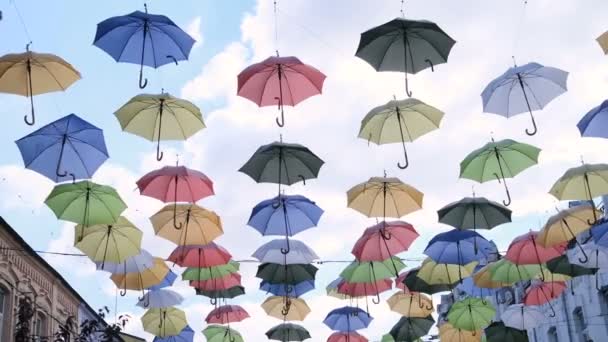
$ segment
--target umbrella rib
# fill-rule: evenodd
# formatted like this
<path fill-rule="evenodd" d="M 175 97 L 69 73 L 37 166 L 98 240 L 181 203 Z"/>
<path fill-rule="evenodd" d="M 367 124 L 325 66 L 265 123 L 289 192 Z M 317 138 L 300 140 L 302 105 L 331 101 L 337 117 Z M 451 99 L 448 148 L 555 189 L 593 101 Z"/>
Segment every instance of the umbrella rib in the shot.
<path fill-rule="evenodd" d="M 176 43 L 176 39 L 171 34 L 162 28 L 166 26 L 172 27 L 176 27 L 179 28 L 178 26 L 174 25 L 164 24 L 166 23 L 153 22 L 150 26 L 150 28 L 155 28 L 157 29 L 171 39 L 175 46 L 177 46 L 181 53 L 182 53 L 186 60 L 188 59 L 188 55 L 183 49 L 181 45 Z M 188 36 L 192 39 L 189 35 Z"/>
<path fill-rule="evenodd" d="M 260 103 L 257 105 L 261 107 L 261 104 L 266 93 L 266 89 L 268 86 L 270 80 L 276 72 L 278 75 L 278 68 L 275 64 L 274 67 L 269 67 L 267 73 L 268 71 L 268 75 L 266 78 L 264 82 L 264 86 L 261 92 L 260 93 L 259 98 L 257 103 Z M 263 70 L 259 72 L 257 74 L 261 74 L 266 71 Z"/>
<path fill-rule="evenodd" d="M 296 73 L 303 76 L 304 79 L 307 80 L 320 94 L 322 91 L 322 87 L 320 90 L 316 85 L 316 84 L 309 79 L 303 72 L 301 72 L 287 64 L 283 64 L 284 68 L 283 70 L 289 70 L 294 73 Z M 301 64 L 304 65 L 306 64 Z"/>
<path fill-rule="evenodd" d="M 152 29 L 153 25 L 148 25 L 148 33 L 150 37 L 149 39 L 152 51 L 152 55 L 154 62 L 154 67 L 155 69 L 159 67 L 156 57 L 156 51 L 155 51 L 153 35 L 152 36 L 151 27 Z"/>
<path fill-rule="evenodd" d="M 165 108 L 172 114 L 175 119 L 176 122 L 181 131 L 184 138 L 185 139 L 189 138 L 188 137 L 184 130 L 184 129 L 179 120 L 177 115 L 170 106 L 166 106 Z"/>
<path fill-rule="evenodd" d="M 528 88 L 529 92 L 532 96 L 534 100 L 540 109 L 543 109 L 544 107 L 539 101 L 536 96 L 532 88 L 529 86 L 524 78 L 523 80 L 522 78 L 522 84 L 523 82 L 524 86 Z M 525 93 L 525 88 L 523 90 Z"/>
<path fill-rule="evenodd" d="M 139 116 L 142 115 L 142 112 L 146 111 L 156 106 L 158 106 L 158 102 L 155 101 L 151 103 L 147 103 L 143 101 L 139 100 L 137 102 L 143 103 L 147 105 L 147 107 L 141 108 L 143 109 L 137 111 L 137 113 L 130 118 L 126 123 L 123 129 L 124 130 L 126 130 L 133 120 Z M 135 103 L 135 101 L 133 102 L 129 102 L 124 106 Z M 116 115 L 119 111 L 120 113 L 120 108 L 118 111 L 114 113 Z"/>
<path fill-rule="evenodd" d="M 77 156 L 86 172 L 88 177 L 89 176 L 93 174 L 89 171 L 89 170 L 86 164 L 79 153 L 77 151 L 74 145 L 70 140 L 70 138 L 66 139 L 66 140 L 73 150 L 75 155 Z"/>
<path fill-rule="evenodd" d="M 27 168 L 39 158 L 49 149 L 57 145 L 59 141 L 56 141 L 52 143 L 39 152 L 39 154 L 28 163 L 24 165 Z M 60 140 L 59 137 L 58 139 Z"/>
<path fill-rule="evenodd" d="M 66 90 L 56 77 L 44 64 L 40 63 L 39 66 L 45 69 L 47 72 L 61 89 L 63 91 L 65 91 Z M 36 62 L 38 62 L 34 59 L 31 60 Z M 31 96 L 34 96 L 32 93 Z"/>
<path fill-rule="evenodd" d="M 387 45 L 386 49 L 385 50 L 382 54 L 382 58 L 380 60 L 378 64 L 375 68 L 376 70 L 380 69 L 380 68 L 383 63 L 388 51 L 397 40 L 403 35 L 407 35 L 407 29 L 403 26 L 400 31 L 400 29 L 395 30 L 397 31 L 392 39 Z M 407 64 L 404 71 L 406 74 L 407 72 Z M 386 36 L 390 36 L 393 34 L 386 34 Z"/>

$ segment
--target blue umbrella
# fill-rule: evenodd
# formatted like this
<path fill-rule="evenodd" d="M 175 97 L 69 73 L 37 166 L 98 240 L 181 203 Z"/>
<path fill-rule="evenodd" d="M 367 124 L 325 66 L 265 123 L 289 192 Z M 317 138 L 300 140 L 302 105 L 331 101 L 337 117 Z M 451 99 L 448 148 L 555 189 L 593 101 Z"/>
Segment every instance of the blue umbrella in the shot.
<path fill-rule="evenodd" d="M 331 329 L 335 331 L 346 332 L 350 332 L 367 328 L 373 319 L 367 312 L 359 308 L 346 306 L 344 307 L 332 310 L 326 317 L 323 322 L 326 325 Z"/>
<path fill-rule="evenodd" d="M 274 235 L 285 236 L 287 248 L 281 248 L 282 254 L 287 254 L 290 250 L 289 237 L 312 227 L 316 226 L 323 212 L 314 202 L 303 196 L 299 195 L 281 195 L 270 199 L 262 201 L 254 207 L 248 222 L 248 225 L 254 228 L 263 235 Z"/>
<path fill-rule="evenodd" d="M 487 258 L 492 254 L 496 255 L 497 251 L 496 246 L 489 242 L 478 233 L 474 231 L 454 229 L 447 232 L 437 234 L 428 244 L 423 254 L 425 254 L 438 263 L 465 265 L 473 261 L 480 261 Z"/>
<path fill-rule="evenodd" d="M 159 337 L 155 337 L 152 342 L 193 342 L 194 340 L 194 331 L 187 325 L 178 335 L 172 336 L 163 337 L 163 338 Z"/>
<path fill-rule="evenodd" d="M 175 273 L 170 270 L 163 280 L 158 284 L 148 288 L 148 290 L 153 291 L 172 286 L 175 281 L 178 277 L 176 273 Z"/>
<path fill-rule="evenodd" d="M 118 62 L 140 64 L 139 86 L 143 89 L 147 84 L 147 79 L 143 80 L 143 65 L 150 66 L 156 68 L 169 63 L 187 60 L 195 40 L 164 15 L 158 15 L 148 14 L 146 4 L 144 13 L 136 11 L 127 15 L 108 18 L 98 24 L 95 39 L 93 44 L 106 52 Z"/>
<path fill-rule="evenodd" d="M 284 255 L 281 251 L 288 248 L 285 240 L 281 239 L 275 239 L 264 244 L 255 251 L 252 256 L 263 263 L 292 264 L 308 264 L 319 258 L 315 252 L 303 242 L 296 240 L 290 240 L 290 252 Z"/>
<path fill-rule="evenodd" d="M 305 281 L 298 283 L 294 285 L 289 285 L 287 290 L 285 284 L 271 284 L 266 281 L 262 281 L 260 285 L 260 290 L 265 291 L 275 296 L 299 297 L 306 293 L 311 291 L 315 289 L 315 285 L 314 281 Z"/>
<path fill-rule="evenodd" d="M 608 138 L 608 134 L 605 127 L 608 127 L 608 100 L 605 100 L 604 102 L 591 110 L 578 122 L 577 126 L 580 132 L 581 136 L 586 137 L 595 137 Z"/>
<path fill-rule="evenodd" d="M 482 93 L 483 107 L 483 112 L 498 114 L 508 118 L 521 113 L 529 112 L 530 114 L 533 126 L 533 131 L 526 130 L 527 135 L 534 135 L 538 131 L 532 111 L 543 109 L 548 103 L 558 96 L 567 91 L 567 81 L 568 73 L 562 70 L 550 67 L 546 67 L 538 63 L 533 62 L 522 66 L 515 66 L 508 69 L 505 73 L 488 84 Z"/>
<path fill-rule="evenodd" d="M 455 287 L 457 289 L 465 293 L 469 296 L 474 297 L 478 297 L 482 298 L 485 297 L 494 296 L 499 290 L 499 288 L 482 288 L 477 286 L 474 281 L 473 277 L 467 277 L 461 280 L 463 281 Z M 476 272 L 484 266 L 482 265 L 476 265 L 474 272 Z"/>
<path fill-rule="evenodd" d="M 55 182 L 80 179 L 90 179 L 97 169 L 108 159 L 108 155 L 102 130 L 85 121 L 74 114 L 70 114 L 51 123 L 16 141 L 18 147 L 20 151 L 26 168 L 33 170 L 47 177 Z"/>
<path fill-rule="evenodd" d="M 600 246 L 604 247 L 608 247 L 608 220 L 597 225 L 592 227 L 590 231 L 595 243 Z"/>

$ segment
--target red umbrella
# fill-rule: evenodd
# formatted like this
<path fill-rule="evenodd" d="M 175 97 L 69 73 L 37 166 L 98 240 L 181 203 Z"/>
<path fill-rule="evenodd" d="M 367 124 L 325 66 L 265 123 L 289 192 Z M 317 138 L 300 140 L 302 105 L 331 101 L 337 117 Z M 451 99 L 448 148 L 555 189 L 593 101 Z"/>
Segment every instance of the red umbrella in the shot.
<path fill-rule="evenodd" d="M 241 286 L 241 275 L 238 273 L 232 273 L 220 278 L 210 279 L 202 281 L 190 281 L 190 286 L 201 290 L 208 291 L 225 290 L 237 286 Z"/>
<path fill-rule="evenodd" d="M 392 289 L 392 279 L 383 279 L 375 282 L 358 283 L 354 283 L 343 281 L 340 282 L 337 287 L 337 292 L 352 297 L 375 296 L 381 293 Z"/>
<path fill-rule="evenodd" d="M 273 56 L 261 62 L 250 66 L 243 70 L 238 76 L 238 86 L 237 95 L 249 99 L 261 107 L 266 106 L 277 105 L 281 113 L 281 121 L 277 118 L 276 122 L 280 127 L 284 126 L 283 105 L 293 106 L 310 97 L 321 93 L 326 76 L 314 67 L 305 64 L 295 57 L 279 57 L 277 52 L 277 57 Z"/>
<path fill-rule="evenodd" d="M 227 324 L 236 322 L 240 322 L 250 317 L 248 313 L 240 306 L 236 305 L 225 305 L 216 308 L 209 313 L 205 320 L 209 324 Z"/>
<path fill-rule="evenodd" d="M 544 247 L 537 244 L 536 239 L 538 232 L 530 231 L 530 232 L 515 238 L 510 244 L 506 254 L 506 259 L 518 265 L 538 264 L 542 264 L 552 259 L 563 255 L 566 248 L 567 243 L 565 243 L 549 247 Z M 543 281 L 544 279 L 544 273 L 541 267 L 541 275 Z"/>
<path fill-rule="evenodd" d="M 525 295 L 523 299 L 525 305 L 541 305 L 549 303 L 552 311 L 551 317 L 555 317 L 555 311 L 549 302 L 556 299 L 565 291 L 566 287 L 566 283 L 563 281 L 556 281 L 554 282 L 541 282 L 530 286 L 526 291 Z"/>
<path fill-rule="evenodd" d="M 419 235 L 411 224 L 401 221 L 386 222 L 384 221 L 366 229 L 363 234 L 356 242 L 351 252 L 359 261 L 382 261 L 388 259 L 397 254 L 406 251 L 412 243 Z"/>
<path fill-rule="evenodd" d="M 334 333 L 328 337 L 327 342 L 368 342 L 369 340 L 365 337 L 361 335 L 356 332 L 336 332 Z"/>
<path fill-rule="evenodd" d="M 167 260 L 182 267 L 195 267 L 199 268 L 204 267 L 212 267 L 227 264 L 232 258 L 231 254 L 224 248 L 212 242 L 206 245 L 192 245 L 180 246 L 174 249 Z"/>

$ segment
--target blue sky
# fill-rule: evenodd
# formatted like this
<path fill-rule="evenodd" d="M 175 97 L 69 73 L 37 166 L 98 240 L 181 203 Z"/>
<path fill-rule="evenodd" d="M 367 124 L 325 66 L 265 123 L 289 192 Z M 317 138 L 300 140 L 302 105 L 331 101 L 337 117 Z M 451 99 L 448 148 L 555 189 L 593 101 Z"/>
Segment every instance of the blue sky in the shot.
<path fill-rule="evenodd" d="M 142 2 L 116 0 L 92 3 L 83 1 L 31 2 L 16 1 L 33 41 L 32 51 L 56 53 L 76 67 L 84 77 L 65 92 L 35 97 L 39 126 L 73 112 L 103 129 L 111 158 L 97 173 L 93 180 L 115 186 L 130 207 L 125 214 L 145 232 L 144 247 L 159 256 L 166 256 L 174 246 L 153 235 L 148 219 L 162 204 L 141 197 L 134 191 L 135 181 L 146 172 L 174 162 L 178 152 L 180 162 L 204 172 L 215 181 L 217 195 L 199 203 L 217 212 L 223 219 L 226 234 L 218 240 L 237 258 L 246 258 L 265 240 L 244 224 L 255 203 L 274 195 L 275 186 L 256 184 L 237 170 L 258 146 L 278 139 L 305 144 L 326 161 L 318 180 L 290 187 L 287 192 L 307 195 L 327 211 L 318 227 L 297 236 L 312 246 L 323 259 L 350 259 L 349 249 L 366 226 L 376 223 L 345 207 L 347 189 L 385 171 L 425 192 L 424 209 L 403 219 L 414 224 L 422 236 L 403 257 L 418 258 L 432 235 L 448 229 L 436 223 L 436 209 L 471 193 L 472 182 L 458 179 L 458 164 L 467 153 L 488 141 L 492 133 L 498 139 L 509 137 L 542 147 L 541 163 L 509 182 L 513 197 L 514 223 L 486 234 L 504 250 L 513 237 L 539 227 L 558 203 L 546 192 L 566 168 L 577 165 L 582 154 L 589 163 L 603 161 L 607 142 L 596 139 L 581 139 L 574 127 L 581 115 L 605 99 L 607 60 L 594 39 L 606 30 L 602 14 L 608 12 L 608 4 L 602 1 L 562 1 L 558 7 L 550 0 L 531 1 L 524 14 L 520 2 L 471 0 L 448 2 L 436 0 L 406 1 L 406 17 L 434 20 L 457 41 L 447 64 L 438 66 L 435 73 L 424 71 L 410 78 L 415 97 L 446 112 L 441 129 L 408 145 L 412 166 L 403 172 L 395 166 L 401 155 L 400 146 L 371 146 L 356 137 L 361 119 L 370 109 L 404 93 L 402 74 L 378 73 L 354 55 L 360 32 L 399 16 L 400 1 L 318 1 L 303 0 L 279 1 L 279 42 L 274 42 L 272 1 L 179 1 L 153 1 L 148 4 L 150 13 L 164 13 L 186 30 L 202 37 L 187 62 L 144 71 L 150 81 L 146 92 L 167 91 L 195 102 L 202 110 L 208 127 L 185 143 L 167 143 L 163 163 L 154 161 L 155 145 L 122 131 L 112 112 L 141 91 L 137 87 L 138 66 L 117 63 L 92 44 L 97 22 L 109 17 L 143 9 Z M 24 169 L 14 141 L 31 131 L 21 120 L 30 107 L 26 98 L 0 94 L 3 116 L 2 134 L 4 143 L 0 157 L 0 208 L 2 216 L 35 248 L 72 252 L 72 225 L 58 221 L 42 202 L 53 185 L 45 178 Z M 276 108 L 260 108 L 236 95 L 236 75 L 248 65 L 272 55 L 278 46 L 282 55 L 295 55 L 328 75 L 323 94 L 286 111 L 287 128 L 279 130 L 274 123 Z M 509 120 L 482 112 L 480 94 L 484 86 L 511 65 L 514 53 L 521 64 L 532 60 L 569 71 L 569 91 L 536 115 L 540 134 L 529 139 L 523 132 L 529 123 L 525 114 Z M 94 272 L 88 260 L 47 257 L 94 307 L 114 304 L 114 294 L 107 275 Z M 261 341 L 266 330 L 280 321 L 267 317 L 257 308 L 265 296 L 256 290 L 255 265 L 243 265 L 243 278 L 249 294 L 234 302 L 245 306 L 254 318 L 237 326 L 249 340 Z M 311 330 L 315 341 L 325 339 L 331 332 L 320 323 L 328 310 L 346 304 L 324 297 L 322 288 L 338 274 L 342 265 L 322 265 L 319 273 L 318 290 L 305 297 L 313 311 L 302 324 Z M 3 18 L 0 24 L 3 39 L 0 54 L 23 51 L 28 41 L 11 2 L 3 2 Z M 371 308 L 375 321 L 369 330 L 361 332 L 374 341 L 400 318 L 383 303 Z M 193 327 L 199 332 L 204 326 L 201 321 L 210 309 L 207 299 L 191 296 L 183 306 Z M 119 300 L 119 312 L 130 312 L 135 318 L 128 331 L 140 333 L 135 294 Z M 504 198 L 502 186 L 493 182 L 475 186 L 476 193 L 498 201 Z M 191 295 L 181 281 L 176 290 Z"/>

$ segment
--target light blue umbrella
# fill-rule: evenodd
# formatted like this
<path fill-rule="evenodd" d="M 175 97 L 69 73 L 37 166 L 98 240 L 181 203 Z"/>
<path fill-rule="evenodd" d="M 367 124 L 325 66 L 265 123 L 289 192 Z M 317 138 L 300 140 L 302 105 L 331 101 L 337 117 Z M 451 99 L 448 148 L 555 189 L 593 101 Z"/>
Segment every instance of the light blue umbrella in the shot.
<path fill-rule="evenodd" d="M 577 127 L 579 129 L 581 136 L 586 137 L 593 137 L 608 138 L 608 132 L 605 127 L 608 127 L 608 100 L 605 100 L 604 102 L 591 110 L 578 122 Z"/>
<path fill-rule="evenodd" d="M 100 262 L 96 262 L 97 270 L 107 271 L 113 274 L 122 274 L 135 272 L 139 272 L 146 269 L 150 268 L 154 266 L 154 260 L 152 256 L 146 250 L 142 249 L 141 250 L 140 254 L 128 258 L 124 261 L 120 263 L 115 263 L 106 261 L 105 263 Z"/>
<path fill-rule="evenodd" d="M 492 256 L 498 253 L 496 247 L 477 232 L 469 230 L 464 230 L 454 229 L 447 232 L 437 234 L 434 238 L 430 240 L 424 252 L 428 256 L 437 263 L 465 265 L 475 261 L 487 260 Z"/>
<path fill-rule="evenodd" d="M 168 336 L 163 338 L 159 337 L 155 337 L 152 342 L 193 342 L 194 340 L 194 331 L 188 326 L 186 326 L 178 335 L 172 336 Z"/>
<path fill-rule="evenodd" d="M 179 305 L 183 302 L 184 298 L 179 294 L 171 290 L 163 289 L 158 290 L 154 290 L 147 293 L 138 301 L 137 306 L 144 308 L 165 308 Z"/>
<path fill-rule="evenodd" d="M 346 306 L 341 308 L 335 309 L 328 313 L 323 322 L 326 325 L 331 329 L 335 331 L 346 332 L 350 332 L 367 328 L 373 319 L 367 312 L 359 308 Z"/>
<path fill-rule="evenodd" d="M 538 63 L 533 62 L 525 65 L 509 68 L 505 73 L 488 84 L 481 95 L 483 102 L 483 112 L 498 114 L 508 118 L 521 113 L 529 112 L 531 117 L 533 128 L 532 132 L 526 129 L 527 135 L 534 135 L 537 131 L 537 127 L 534 118 L 533 111 L 542 109 L 555 98 L 567 91 L 567 84 L 568 72 L 552 67 L 546 67 Z"/>
<path fill-rule="evenodd" d="M 271 284 L 266 281 L 262 281 L 260 285 L 260 290 L 261 290 L 276 296 L 282 296 L 293 297 L 297 298 L 308 292 L 309 292 L 315 289 L 315 281 L 305 281 L 292 285 L 285 286 L 284 284 Z"/>
<path fill-rule="evenodd" d="M 478 287 L 475 283 L 473 277 L 467 277 L 463 278 L 462 282 L 457 285 L 455 288 L 467 294 L 468 296 L 481 298 L 493 296 L 497 294 L 500 288 L 486 288 Z M 476 272 L 480 269 L 484 267 L 484 265 L 476 265 L 474 272 Z M 497 302 L 499 302 L 498 299 L 497 297 Z"/>
<path fill-rule="evenodd" d="M 290 264 L 308 264 L 319 258 L 315 252 L 303 242 L 296 240 L 290 240 L 290 252 L 284 255 L 281 251 L 288 248 L 287 243 L 284 239 L 276 239 L 266 243 L 258 248 L 253 254 L 252 256 L 263 263 Z"/>

